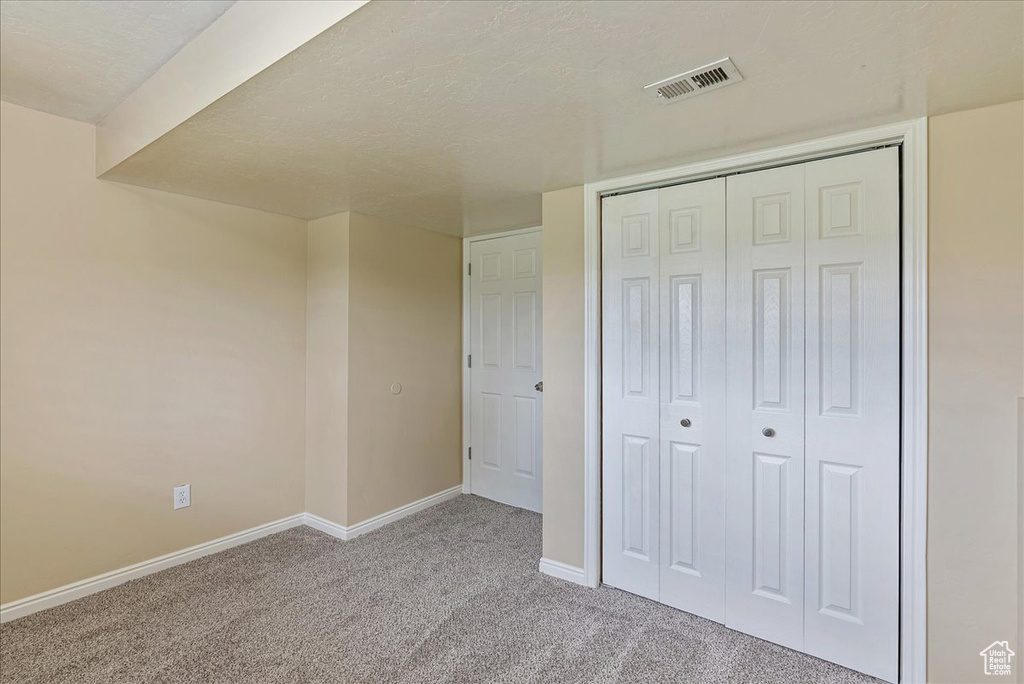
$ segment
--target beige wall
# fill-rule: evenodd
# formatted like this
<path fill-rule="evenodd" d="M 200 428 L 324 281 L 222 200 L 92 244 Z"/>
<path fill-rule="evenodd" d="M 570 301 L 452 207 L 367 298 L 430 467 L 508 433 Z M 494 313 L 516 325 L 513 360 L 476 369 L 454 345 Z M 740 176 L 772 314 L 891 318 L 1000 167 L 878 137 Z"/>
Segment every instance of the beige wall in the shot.
<path fill-rule="evenodd" d="M 929 679 L 936 682 L 981 680 L 979 651 L 995 639 L 1009 639 L 1024 649 L 1024 634 L 1018 635 L 1018 526 L 1020 520 L 1017 398 L 1024 393 L 1024 170 L 1022 102 L 932 118 L 930 122 L 930 286 L 930 408 L 928 584 Z M 545 410 L 544 556 L 582 567 L 583 507 L 583 242 L 582 189 L 578 187 L 543 195 L 544 242 Z"/>
<path fill-rule="evenodd" d="M 94 127 L 3 103 L 0 107 L 0 496 L 0 602 L 7 602 L 303 511 L 306 242 L 304 222 L 262 212 L 95 180 Z M 192 484 L 192 508 L 172 511 L 172 487 L 183 482 Z"/>
<path fill-rule="evenodd" d="M 542 238 L 543 262 L 543 356 L 544 362 L 543 443 L 544 465 L 543 492 L 543 553 L 545 558 L 579 567 L 583 566 L 584 370 L 584 263 L 583 188 L 579 186 L 543 194 L 542 202 L 543 224 Z"/>
<path fill-rule="evenodd" d="M 348 520 L 353 524 L 461 483 L 461 240 L 352 212 L 350 222 L 350 272 L 349 369 Z M 394 395 L 388 390 L 393 382 L 402 384 L 401 394 Z"/>
<path fill-rule="evenodd" d="M 348 212 L 307 222 L 262 212 L 101 181 L 94 179 L 94 127 L 2 103 L 2 325 L 0 461 L 1 602 L 5 603 L 306 510 L 342 525 L 353 524 L 461 483 L 461 240 Z M 193 504 L 180 512 L 171 508 L 173 485 L 191 483 Z M 397 380 L 404 388 L 397 396 L 388 389 Z"/>
<path fill-rule="evenodd" d="M 461 483 L 461 240 L 355 213 L 344 213 L 309 222 L 308 232 L 306 502 L 308 511 L 342 525 L 352 525 Z M 389 390 L 396 381 L 403 388 L 397 396 Z"/>
<path fill-rule="evenodd" d="M 1018 488 L 1017 399 L 1024 394 L 1024 131 L 1024 106 L 1019 102 L 932 118 L 929 123 L 929 355 L 929 401 L 928 676 L 934 682 L 976 682 L 983 679 L 979 651 L 994 640 L 1010 639 L 1018 654 L 1017 673 L 1024 671 L 1024 647 L 1017 632 L 1017 562 Z"/>
<path fill-rule="evenodd" d="M 306 511 L 341 525 L 347 525 L 347 483 L 349 363 L 349 242 L 350 214 L 343 213 L 308 222 L 307 289 L 306 314 L 307 323 L 306 372 Z"/>

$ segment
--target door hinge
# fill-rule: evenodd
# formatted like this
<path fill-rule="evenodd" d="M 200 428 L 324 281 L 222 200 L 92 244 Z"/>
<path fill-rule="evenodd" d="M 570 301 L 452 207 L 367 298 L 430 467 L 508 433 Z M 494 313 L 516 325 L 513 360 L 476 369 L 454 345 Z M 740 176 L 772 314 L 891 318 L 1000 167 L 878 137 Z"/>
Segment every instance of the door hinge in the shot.
<path fill-rule="evenodd" d="M 471 261 L 467 266 L 467 275 L 471 275 L 472 267 Z"/>
<path fill-rule="evenodd" d="M 472 449 L 470 446 L 468 449 L 468 460 L 472 460 Z"/>
<path fill-rule="evenodd" d="M 467 358 L 468 367 L 471 368 L 472 366 L 472 357 L 470 353 Z"/>

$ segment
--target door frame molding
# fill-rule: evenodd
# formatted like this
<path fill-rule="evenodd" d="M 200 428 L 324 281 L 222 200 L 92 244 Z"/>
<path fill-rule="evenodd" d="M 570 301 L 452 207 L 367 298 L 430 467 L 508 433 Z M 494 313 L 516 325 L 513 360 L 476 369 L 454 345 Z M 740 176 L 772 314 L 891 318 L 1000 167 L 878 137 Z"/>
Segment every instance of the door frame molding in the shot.
<path fill-rule="evenodd" d="M 463 292 L 462 313 L 462 365 L 462 436 L 461 440 L 462 462 L 462 494 L 472 494 L 471 470 L 469 458 L 469 448 L 472 442 L 471 435 L 471 375 L 467 360 L 471 350 L 470 310 L 471 302 L 471 280 L 468 276 L 468 270 L 471 257 L 471 245 L 475 242 L 532 233 L 541 232 L 541 226 L 510 230 L 466 237 L 462 238 L 462 288 Z"/>
<path fill-rule="evenodd" d="M 901 419 L 900 682 L 926 682 L 927 418 L 928 414 L 927 353 L 927 281 L 928 135 L 926 117 L 738 155 L 584 184 L 585 401 L 584 414 L 584 583 L 592 588 L 600 585 L 601 541 L 601 254 L 600 221 L 601 199 L 604 195 L 658 187 L 858 151 L 882 145 L 902 144 L 901 237 Z"/>

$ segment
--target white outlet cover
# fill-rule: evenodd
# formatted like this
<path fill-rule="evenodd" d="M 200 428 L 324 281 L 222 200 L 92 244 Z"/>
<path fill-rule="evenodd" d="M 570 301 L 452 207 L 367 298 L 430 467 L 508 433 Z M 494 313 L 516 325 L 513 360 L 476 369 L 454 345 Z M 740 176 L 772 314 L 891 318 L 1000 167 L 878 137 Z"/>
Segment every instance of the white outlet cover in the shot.
<path fill-rule="evenodd" d="M 190 485 L 186 484 L 174 488 L 174 509 L 176 510 L 181 508 L 190 507 Z"/>

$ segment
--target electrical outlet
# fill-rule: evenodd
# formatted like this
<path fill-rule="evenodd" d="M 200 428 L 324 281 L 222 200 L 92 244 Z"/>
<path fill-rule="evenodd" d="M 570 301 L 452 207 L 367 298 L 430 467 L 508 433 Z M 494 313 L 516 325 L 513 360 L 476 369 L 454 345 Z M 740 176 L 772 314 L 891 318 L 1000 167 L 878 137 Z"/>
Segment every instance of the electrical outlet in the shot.
<path fill-rule="evenodd" d="M 181 508 L 190 507 L 190 484 L 185 484 L 174 488 L 174 509 L 176 510 Z"/>

